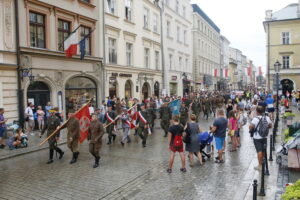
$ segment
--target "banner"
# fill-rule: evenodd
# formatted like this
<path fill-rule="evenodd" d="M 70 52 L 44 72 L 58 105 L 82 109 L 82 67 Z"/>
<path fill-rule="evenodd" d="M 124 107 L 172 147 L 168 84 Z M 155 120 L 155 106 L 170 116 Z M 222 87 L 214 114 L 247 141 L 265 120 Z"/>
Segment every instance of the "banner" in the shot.
<path fill-rule="evenodd" d="M 228 78 L 228 69 L 225 69 L 225 78 Z"/>
<path fill-rule="evenodd" d="M 173 116 L 174 115 L 179 115 L 180 114 L 179 109 L 180 111 L 180 105 L 181 103 L 179 99 L 175 100 L 169 103 L 169 107 L 171 108 Z"/>
<path fill-rule="evenodd" d="M 218 73 L 218 69 L 214 69 L 214 77 L 217 77 Z"/>
<path fill-rule="evenodd" d="M 80 128 L 80 143 L 84 143 L 82 142 L 87 138 L 88 132 L 88 130 L 90 126 L 91 119 L 89 109 L 89 105 L 85 105 L 79 112 L 75 114 L 75 117 L 79 120 Z"/>

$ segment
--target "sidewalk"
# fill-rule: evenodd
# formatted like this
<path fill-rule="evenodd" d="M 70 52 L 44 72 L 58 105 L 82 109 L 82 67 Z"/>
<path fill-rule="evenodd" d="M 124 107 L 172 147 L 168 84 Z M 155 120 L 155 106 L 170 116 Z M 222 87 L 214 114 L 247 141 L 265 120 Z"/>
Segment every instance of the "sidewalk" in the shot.
<path fill-rule="evenodd" d="M 30 134 L 28 134 L 28 147 L 26 148 L 22 148 L 11 150 L 6 146 L 4 149 L 0 149 L 0 161 L 6 159 L 13 157 L 22 155 L 33 152 L 41 150 L 46 149 L 48 148 L 48 144 L 47 142 L 41 146 L 39 146 L 39 143 L 43 141 L 46 137 L 45 133 L 44 135 L 41 139 L 39 136 L 39 131 L 34 131 Z M 61 145 L 66 143 L 66 137 L 65 130 L 62 130 L 61 133 L 61 137 L 59 142 L 58 145 Z"/>

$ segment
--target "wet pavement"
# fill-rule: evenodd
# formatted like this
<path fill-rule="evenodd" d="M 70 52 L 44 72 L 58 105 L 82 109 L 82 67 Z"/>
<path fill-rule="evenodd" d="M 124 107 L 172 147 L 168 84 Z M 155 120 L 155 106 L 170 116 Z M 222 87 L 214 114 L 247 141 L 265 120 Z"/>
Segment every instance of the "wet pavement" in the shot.
<path fill-rule="evenodd" d="M 88 152 L 88 145 L 86 142 L 81 146 L 80 151 L 79 159 L 76 164 L 70 165 L 71 153 L 64 144 L 62 148 L 66 153 L 62 160 L 55 159 L 53 164 L 47 166 L 48 153 L 47 149 L 0 161 L 0 199 L 96 199 L 141 199 L 145 200 L 149 199 L 176 199 L 181 200 L 203 199 L 207 200 L 214 199 L 243 199 L 251 182 L 244 184 L 240 184 L 248 173 L 253 171 L 251 164 L 256 159 L 254 147 L 246 126 L 242 132 L 242 147 L 236 152 L 229 153 L 229 145 L 227 146 L 224 164 L 217 164 L 212 160 L 207 162 L 201 167 L 198 162 L 193 168 L 187 167 L 187 173 L 180 172 L 180 162 L 179 155 L 176 156 L 172 174 L 166 173 L 167 164 L 169 155 L 167 141 L 159 127 L 159 122 L 157 122 L 155 131 L 152 135 L 148 137 L 147 148 L 142 148 L 141 141 L 138 137 L 131 134 L 133 142 L 122 147 L 119 142 L 121 134 L 119 134 L 115 143 L 110 146 L 106 145 L 107 135 L 104 138 L 101 154 L 100 167 L 95 169 L 92 168 L 93 162 L 93 158 Z M 208 130 L 213 121 L 212 117 L 208 121 L 201 118 L 200 123 L 204 130 Z"/>

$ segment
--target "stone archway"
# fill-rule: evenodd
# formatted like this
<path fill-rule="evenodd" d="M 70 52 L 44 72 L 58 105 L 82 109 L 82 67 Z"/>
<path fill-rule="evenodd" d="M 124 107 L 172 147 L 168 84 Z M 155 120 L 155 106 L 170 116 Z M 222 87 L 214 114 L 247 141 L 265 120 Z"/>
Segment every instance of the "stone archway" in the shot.
<path fill-rule="evenodd" d="M 161 96 L 159 95 L 160 91 L 160 85 L 158 81 L 156 81 L 154 85 L 154 95 L 157 97 Z"/>
<path fill-rule="evenodd" d="M 125 83 L 125 99 L 133 98 L 132 97 L 132 91 L 133 85 L 131 81 L 132 80 L 127 80 Z"/>
<path fill-rule="evenodd" d="M 32 102 L 35 107 L 38 106 L 42 106 L 43 110 L 47 104 L 50 100 L 50 90 L 49 86 L 45 83 L 41 81 L 35 81 L 28 86 L 27 93 L 27 102 Z"/>
<path fill-rule="evenodd" d="M 142 90 L 143 99 L 147 99 L 149 96 L 150 98 L 151 92 L 150 84 L 147 82 L 146 81 L 143 85 Z"/>

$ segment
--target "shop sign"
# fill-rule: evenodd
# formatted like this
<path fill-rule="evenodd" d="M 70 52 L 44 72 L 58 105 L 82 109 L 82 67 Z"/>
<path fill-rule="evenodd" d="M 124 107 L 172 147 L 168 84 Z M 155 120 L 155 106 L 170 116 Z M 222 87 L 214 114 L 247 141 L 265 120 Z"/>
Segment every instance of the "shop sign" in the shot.
<path fill-rule="evenodd" d="M 176 81 L 177 80 L 177 76 L 172 76 L 171 79 L 172 81 Z"/>
<path fill-rule="evenodd" d="M 119 77 L 132 77 L 132 74 L 125 74 L 121 73 L 120 72 Z"/>
<path fill-rule="evenodd" d="M 115 83 L 116 81 L 116 77 L 110 77 L 109 82 L 110 83 Z"/>
<path fill-rule="evenodd" d="M 112 73 L 112 77 L 117 77 L 118 75 L 118 73 Z"/>

